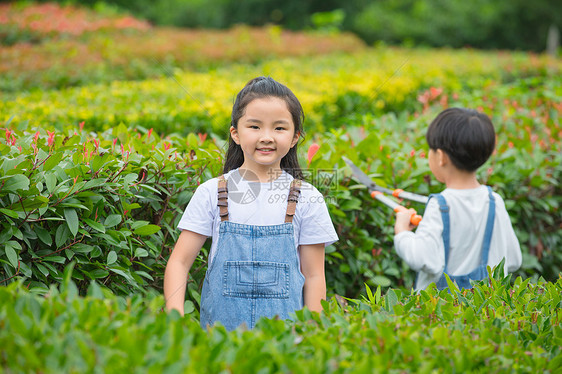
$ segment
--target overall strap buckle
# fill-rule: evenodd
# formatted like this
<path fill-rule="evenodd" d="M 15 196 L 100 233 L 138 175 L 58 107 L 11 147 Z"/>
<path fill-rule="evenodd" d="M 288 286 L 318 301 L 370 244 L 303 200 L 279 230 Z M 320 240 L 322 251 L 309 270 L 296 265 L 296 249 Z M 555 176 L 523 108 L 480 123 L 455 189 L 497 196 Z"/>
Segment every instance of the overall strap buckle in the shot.
<path fill-rule="evenodd" d="M 218 200 L 217 204 L 219 208 L 219 214 L 221 218 L 221 221 L 228 221 L 229 212 L 228 211 L 228 194 L 227 181 L 224 175 L 218 176 Z"/>
<path fill-rule="evenodd" d="M 285 223 L 291 223 L 295 214 L 296 210 L 296 205 L 298 201 L 300 194 L 301 181 L 298 179 L 294 179 L 291 183 L 290 190 L 289 189 L 287 208 L 286 214 Z"/>

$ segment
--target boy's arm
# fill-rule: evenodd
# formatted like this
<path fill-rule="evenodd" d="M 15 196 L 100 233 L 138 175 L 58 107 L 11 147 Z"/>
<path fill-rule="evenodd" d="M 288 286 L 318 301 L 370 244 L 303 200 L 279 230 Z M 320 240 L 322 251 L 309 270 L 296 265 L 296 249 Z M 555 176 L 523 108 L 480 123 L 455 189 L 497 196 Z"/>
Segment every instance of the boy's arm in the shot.
<path fill-rule="evenodd" d="M 322 312 L 321 300 L 326 299 L 326 286 L 324 266 L 325 250 L 325 246 L 324 242 L 319 244 L 305 245 L 300 245 L 300 250 L 301 270 L 305 278 L 304 289 L 304 304 L 312 311 Z"/>
<path fill-rule="evenodd" d="M 192 265 L 207 237 L 184 229 L 181 233 L 166 266 L 164 278 L 164 293 L 167 312 L 176 309 L 182 316 L 184 313 L 184 307 L 186 284 L 188 273 Z"/>
<path fill-rule="evenodd" d="M 518 270 L 522 263 L 522 255 L 519 242 L 512 225 L 509 214 L 505 207 L 505 203 L 501 197 L 498 195 L 496 196 L 497 204 L 496 210 L 498 213 L 498 219 L 495 220 L 499 223 L 498 231 L 500 231 L 503 243 L 501 244 L 505 250 L 506 257 L 505 268 L 506 272 L 514 272 Z"/>
<path fill-rule="evenodd" d="M 431 199 L 426 208 L 422 219 L 415 233 L 411 232 L 410 217 L 412 213 L 409 211 L 401 213 L 397 213 L 397 221 L 395 227 L 394 243 L 397 254 L 415 271 L 423 271 L 430 274 L 437 274 L 443 271 L 444 267 L 444 248 L 441 234 L 443 229 L 442 219 L 436 199 Z"/>

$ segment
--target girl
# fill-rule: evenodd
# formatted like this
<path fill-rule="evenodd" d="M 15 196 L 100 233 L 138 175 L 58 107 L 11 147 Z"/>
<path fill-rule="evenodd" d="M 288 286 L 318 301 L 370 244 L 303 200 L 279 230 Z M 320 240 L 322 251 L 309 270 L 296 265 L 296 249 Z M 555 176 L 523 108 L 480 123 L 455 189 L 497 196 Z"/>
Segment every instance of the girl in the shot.
<path fill-rule="evenodd" d="M 164 291 L 167 309 L 177 309 L 182 315 L 187 274 L 207 237 L 212 237 L 208 266 L 202 290 L 200 315 L 202 328 L 219 322 L 231 330 L 244 323 L 251 329 L 260 317 L 272 317 L 276 315 L 283 319 L 290 318 L 291 313 L 305 306 L 314 311 L 321 311 L 320 300 L 325 299 L 324 248 L 338 239 L 322 196 L 312 185 L 301 181 L 302 175 L 297 156 L 297 143 L 302 134 L 303 110 L 297 98 L 287 87 L 268 77 L 259 77 L 250 81 L 238 94 L 233 107 L 229 144 L 222 176 L 209 180 L 198 187 L 186 209 L 178 226 L 182 231 L 167 264 L 164 281 Z"/>

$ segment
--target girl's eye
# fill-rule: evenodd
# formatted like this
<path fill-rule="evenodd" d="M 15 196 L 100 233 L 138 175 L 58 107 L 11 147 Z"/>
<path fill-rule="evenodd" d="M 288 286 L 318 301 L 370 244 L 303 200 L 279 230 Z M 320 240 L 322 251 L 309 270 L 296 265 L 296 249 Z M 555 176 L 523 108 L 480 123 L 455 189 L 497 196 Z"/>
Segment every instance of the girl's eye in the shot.
<path fill-rule="evenodd" d="M 285 128 L 283 127 L 277 127 L 276 130 L 281 131 L 285 130 Z"/>
<path fill-rule="evenodd" d="M 258 129 L 260 128 L 256 125 L 251 125 L 250 128 L 253 129 Z"/>

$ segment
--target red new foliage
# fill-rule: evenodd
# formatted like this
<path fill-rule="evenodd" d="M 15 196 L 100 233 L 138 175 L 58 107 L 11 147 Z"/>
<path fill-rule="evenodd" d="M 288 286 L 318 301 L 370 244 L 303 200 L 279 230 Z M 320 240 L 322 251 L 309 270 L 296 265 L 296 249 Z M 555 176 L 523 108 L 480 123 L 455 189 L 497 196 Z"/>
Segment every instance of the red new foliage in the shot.
<path fill-rule="evenodd" d="M 7 4 L 0 4 L 0 25 L 5 25 L 24 30 L 28 30 L 36 33 L 53 35 L 62 34 L 79 35 L 89 31 L 95 31 L 103 29 L 131 29 L 146 30 L 151 27 L 148 23 L 134 18 L 130 16 L 105 17 L 88 10 L 71 6 L 64 6 L 54 3 L 36 4 L 23 7 L 20 5 L 9 3 Z"/>

